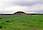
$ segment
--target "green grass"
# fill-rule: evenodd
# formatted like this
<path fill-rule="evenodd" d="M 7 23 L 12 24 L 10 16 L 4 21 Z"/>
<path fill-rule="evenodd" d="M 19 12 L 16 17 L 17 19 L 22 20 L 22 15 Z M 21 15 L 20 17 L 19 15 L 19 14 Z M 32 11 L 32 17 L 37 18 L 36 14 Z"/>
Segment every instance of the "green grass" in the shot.
<path fill-rule="evenodd" d="M 0 30 L 43 30 L 43 15 L 33 15 L 31 16 L 0 16 Z"/>

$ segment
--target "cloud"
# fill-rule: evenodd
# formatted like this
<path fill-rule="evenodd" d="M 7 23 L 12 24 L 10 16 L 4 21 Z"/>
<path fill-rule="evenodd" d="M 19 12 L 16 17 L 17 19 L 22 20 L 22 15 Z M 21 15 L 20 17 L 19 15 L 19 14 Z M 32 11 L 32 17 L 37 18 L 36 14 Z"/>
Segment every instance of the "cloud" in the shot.
<path fill-rule="evenodd" d="M 0 11 L 1 9 L 0 13 L 3 12 L 5 13 L 5 11 L 9 11 L 14 10 L 12 11 L 17 10 L 21 10 L 19 9 L 26 11 L 32 10 L 30 11 L 34 12 L 36 10 L 37 12 L 38 8 L 37 9 L 38 6 L 36 5 L 42 3 L 43 4 L 43 0 L 39 1 L 41 0 L 0 0 Z M 43 8 L 42 6 L 43 6 L 43 5 L 41 6 L 39 7 L 42 7 L 41 12 Z"/>

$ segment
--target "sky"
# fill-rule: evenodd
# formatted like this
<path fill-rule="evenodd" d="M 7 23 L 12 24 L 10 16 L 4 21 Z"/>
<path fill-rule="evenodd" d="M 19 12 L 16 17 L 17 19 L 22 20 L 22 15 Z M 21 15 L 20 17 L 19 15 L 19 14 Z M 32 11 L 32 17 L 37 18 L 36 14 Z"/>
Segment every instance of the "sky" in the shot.
<path fill-rule="evenodd" d="M 9 11 L 14 12 L 19 10 L 20 12 L 20 10 L 23 11 L 28 11 L 26 12 L 31 11 L 35 12 L 34 11 L 36 12 L 37 11 L 43 10 L 43 0 L 0 0 L 0 13 L 4 12 L 4 14 L 6 10 L 8 12 Z"/>

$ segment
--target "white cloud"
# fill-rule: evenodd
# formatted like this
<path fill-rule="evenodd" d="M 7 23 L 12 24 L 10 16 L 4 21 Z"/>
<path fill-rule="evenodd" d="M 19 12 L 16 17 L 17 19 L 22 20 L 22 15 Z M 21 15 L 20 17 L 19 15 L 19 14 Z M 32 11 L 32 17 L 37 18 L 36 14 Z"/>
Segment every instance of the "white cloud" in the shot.
<path fill-rule="evenodd" d="M 42 0 L 0 0 L 0 10 L 1 10 L 1 13 L 3 11 L 4 12 L 4 11 L 12 11 L 13 10 L 14 11 L 14 10 L 20 10 L 20 9 L 23 10 L 24 9 L 24 11 L 32 10 L 33 11 L 33 10 L 38 10 L 39 9 L 38 7 L 39 7 L 39 5 L 36 5 L 37 3 L 42 3 Z M 43 7 L 42 6 L 43 6 L 43 5 L 41 6 L 40 7 L 42 7 L 42 8 L 40 8 L 42 11 Z M 35 4 L 35 5 L 34 4 Z"/>

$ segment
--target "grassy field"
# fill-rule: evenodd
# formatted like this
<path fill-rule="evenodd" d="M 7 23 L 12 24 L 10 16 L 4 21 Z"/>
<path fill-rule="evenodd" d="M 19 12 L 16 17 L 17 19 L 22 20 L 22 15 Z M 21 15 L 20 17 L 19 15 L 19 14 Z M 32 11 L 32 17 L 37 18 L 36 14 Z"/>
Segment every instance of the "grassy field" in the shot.
<path fill-rule="evenodd" d="M 28 16 L 30 15 L 24 16 L 17 16 L 11 15 L 13 16 L 0 16 L 0 30 L 43 30 L 43 15 L 36 15 Z"/>

